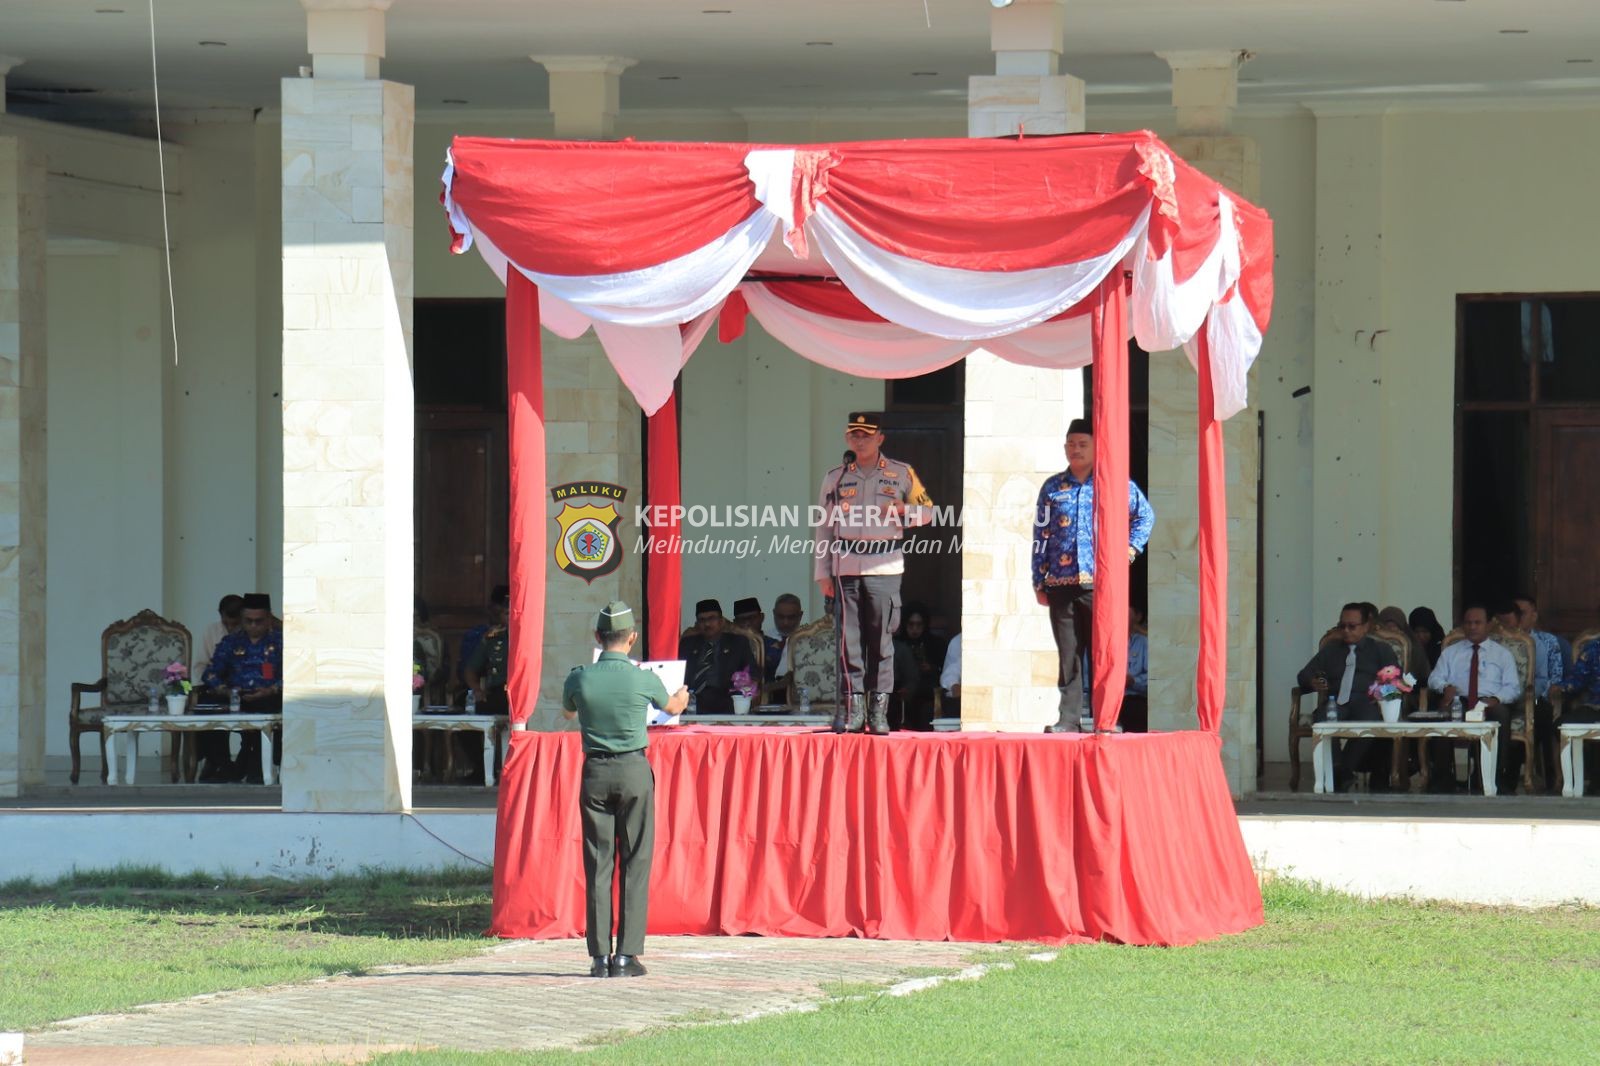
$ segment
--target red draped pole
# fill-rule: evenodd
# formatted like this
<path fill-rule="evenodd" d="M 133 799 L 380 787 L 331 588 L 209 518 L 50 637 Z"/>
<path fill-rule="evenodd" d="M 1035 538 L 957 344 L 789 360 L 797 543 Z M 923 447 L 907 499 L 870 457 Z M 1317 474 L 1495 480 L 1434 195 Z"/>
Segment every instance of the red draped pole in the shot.
<path fill-rule="evenodd" d="M 1092 315 L 1093 357 L 1093 425 L 1095 442 L 1094 489 L 1095 573 L 1091 651 L 1093 674 L 1091 704 L 1097 730 L 1109 731 L 1115 727 L 1123 704 L 1128 654 L 1129 508 L 1129 399 L 1125 276 L 1119 267 L 1098 288 Z"/>
<path fill-rule="evenodd" d="M 1225 468 L 1223 426 L 1216 418 L 1208 320 L 1197 333 L 1199 458 L 1198 467 L 1199 640 L 1196 679 L 1197 713 L 1200 729 L 1215 733 L 1220 731 L 1226 696 L 1227 655 L 1228 575 Z"/>
<path fill-rule="evenodd" d="M 680 443 L 676 397 L 673 393 L 659 410 L 649 416 L 647 424 L 648 460 L 648 505 L 651 510 L 647 585 L 648 627 L 646 646 L 649 657 L 655 660 L 677 659 L 682 597 L 682 557 L 676 546 L 681 524 L 672 510 L 681 504 Z"/>
<path fill-rule="evenodd" d="M 533 713 L 539 692 L 543 642 L 547 537 L 546 478 L 546 449 L 538 297 L 537 287 L 514 268 L 507 271 L 506 320 L 510 505 L 509 540 L 509 578 L 510 598 L 507 690 L 511 722 L 522 723 Z"/>

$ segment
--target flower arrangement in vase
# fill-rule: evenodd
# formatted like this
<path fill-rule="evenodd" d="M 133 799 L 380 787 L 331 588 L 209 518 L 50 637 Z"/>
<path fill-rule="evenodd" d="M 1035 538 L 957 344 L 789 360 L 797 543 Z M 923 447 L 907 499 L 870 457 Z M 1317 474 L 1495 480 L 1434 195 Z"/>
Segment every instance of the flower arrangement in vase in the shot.
<path fill-rule="evenodd" d="M 730 693 L 734 702 L 735 713 L 748 713 L 750 705 L 756 695 L 758 689 L 748 668 L 742 668 L 733 674 L 730 680 Z"/>
<path fill-rule="evenodd" d="M 180 661 L 173 661 L 164 668 L 161 685 L 162 691 L 165 696 L 169 715 L 180 715 L 185 710 L 192 684 L 189 678 L 189 667 Z"/>
<path fill-rule="evenodd" d="M 1368 688 L 1368 695 L 1379 703 L 1385 721 L 1394 722 L 1399 720 L 1400 707 L 1403 697 L 1413 691 L 1416 684 L 1416 678 L 1408 673 L 1403 673 L 1398 666 L 1383 666 L 1378 672 L 1374 681 Z"/>

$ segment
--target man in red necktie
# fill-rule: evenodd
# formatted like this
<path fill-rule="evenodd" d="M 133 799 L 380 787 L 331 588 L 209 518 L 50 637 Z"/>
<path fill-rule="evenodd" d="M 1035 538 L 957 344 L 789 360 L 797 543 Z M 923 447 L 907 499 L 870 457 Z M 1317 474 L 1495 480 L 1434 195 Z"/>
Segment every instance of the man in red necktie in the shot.
<path fill-rule="evenodd" d="M 1444 649 L 1429 679 L 1429 687 L 1440 695 L 1438 707 L 1447 712 L 1458 697 L 1464 697 L 1463 710 L 1470 710 L 1482 701 L 1486 719 L 1500 722 L 1499 787 L 1502 793 L 1513 794 L 1520 772 L 1519 750 L 1511 744 L 1512 703 L 1522 694 L 1521 672 L 1508 649 L 1489 638 L 1489 616 L 1485 607 L 1475 603 L 1462 611 L 1460 627 L 1463 638 Z M 1430 742 L 1430 791 L 1451 791 L 1455 790 L 1453 741 Z"/>

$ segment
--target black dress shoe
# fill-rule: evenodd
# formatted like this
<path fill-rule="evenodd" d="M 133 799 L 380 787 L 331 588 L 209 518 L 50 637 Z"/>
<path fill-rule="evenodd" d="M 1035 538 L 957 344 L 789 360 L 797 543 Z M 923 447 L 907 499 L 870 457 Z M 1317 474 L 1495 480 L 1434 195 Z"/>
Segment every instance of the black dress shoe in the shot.
<path fill-rule="evenodd" d="M 611 957 L 611 976 L 618 977 L 636 977 L 643 976 L 648 972 L 636 956 L 618 954 Z"/>
<path fill-rule="evenodd" d="M 606 978 L 611 976 L 610 964 L 607 956 L 593 956 L 591 960 L 591 968 L 588 975 L 592 978 Z"/>

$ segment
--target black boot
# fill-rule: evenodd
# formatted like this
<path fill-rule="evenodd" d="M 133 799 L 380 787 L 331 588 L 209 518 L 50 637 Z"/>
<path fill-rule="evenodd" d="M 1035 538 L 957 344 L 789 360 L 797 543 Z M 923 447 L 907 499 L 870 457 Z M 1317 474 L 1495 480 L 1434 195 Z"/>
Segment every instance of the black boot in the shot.
<path fill-rule="evenodd" d="M 830 726 L 831 731 L 836 734 L 841 734 L 847 731 L 847 705 L 844 699 L 840 698 L 835 703 Z"/>
<path fill-rule="evenodd" d="M 857 693 L 847 697 L 844 731 L 848 733 L 859 733 L 864 730 L 866 721 L 866 710 L 865 695 Z"/>
<path fill-rule="evenodd" d="M 874 735 L 888 735 L 890 731 L 888 719 L 888 706 L 889 694 L 882 692 L 871 692 L 870 697 L 867 731 Z"/>

